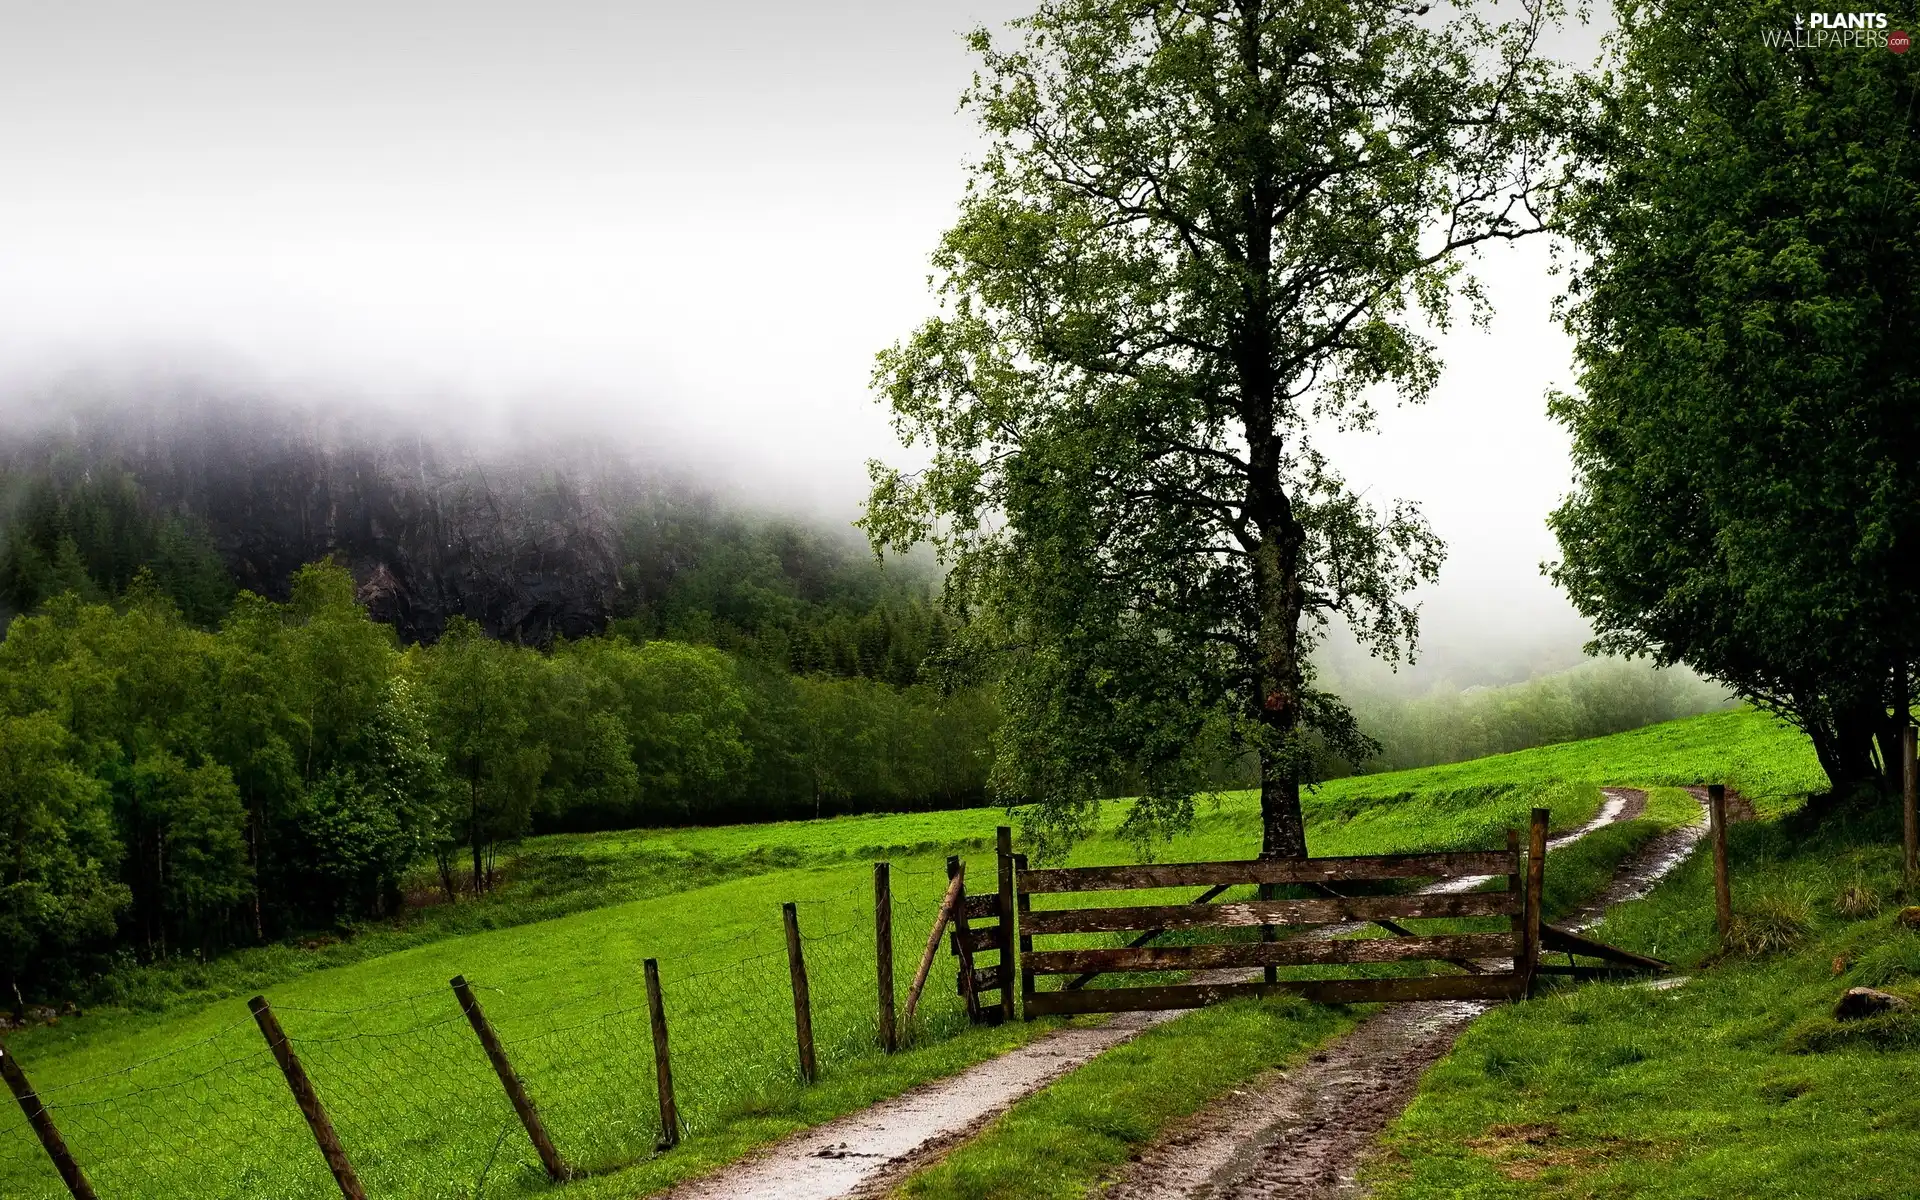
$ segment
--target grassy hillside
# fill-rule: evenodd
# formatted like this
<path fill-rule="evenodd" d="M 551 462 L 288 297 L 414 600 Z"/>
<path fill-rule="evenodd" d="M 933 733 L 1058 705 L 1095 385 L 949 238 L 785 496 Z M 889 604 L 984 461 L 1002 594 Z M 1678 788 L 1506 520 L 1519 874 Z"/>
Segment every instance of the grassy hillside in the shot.
<path fill-rule="evenodd" d="M 1729 856 L 1737 919 L 1732 947 L 1723 951 L 1715 934 L 1709 858 L 1699 854 L 1645 900 L 1619 908 L 1600 929 L 1600 937 L 1674 959 L 1690 977 L 1671 991 L 1606 985 L 1565 988 L 1531 1004 L 1498 1010 L 1472 1027 L 1450 1058 L 1430 1073 L 1373 1173 L 1381 1197 L 1666 1196 L 1827 1197 L 1833 1200 L 1874 1200 L 1915 1195 L 1912 1165 L 1920 1159 L 1920 1019 L 1911 1012 L 1848 1023 L 1831 1018 L 1833 1003 L 1849 986 L 1872 986 L 1920 1003 L 1920 935 L 1896 922 L 1901 896 L 1898 815 L 1889 811 L 1809 829 L 1793 818 L 1732 826 Z"/>
<path fill-rule="evenodd" d="M 502 928 L 469 932 L 414 930 L 421 943 L 374 956 L 370 942 L 252 964 L 282 981 L 268 991 L 370 1187 L 378 1196 L 471 1196 L 484 1173 L 486 1196 L 526 1195 L 545 1186 L 445 982 L 457 972 L 471 979 L 566 1154 L 606 1173 L 568 1188 L 569 1196 L 624 1195 L 672 1181 L 788 1131 L 948 1072 L 1034 1033 L 1038 1025 L 996 1031 L 963 1029 L 945 961 L 927 994 L 930 1007 L 916 1050 L 887 1059 L 873 1047 L 870 858 L 894 860 L 899 979 L 905 980 L 943 885 L 940 854 L 964 846 L 975 873 L 988 872 L 987 842 L 1000 813 L 972 811 L 542 840 L 525 848 L 517 884 L 483 912 Z M 11 1039 L 104 1197 L 153 1195 L 321 1197 L 330 1185 L 236 992 L 226 998 L 153 1012 L 109 1009 Z M 1679 782 L 1727 776 L 1775 804 L 1814 768 L 1798 738 L 1756 713 L 1727 713 L 1478 763 L 1338 781 L 1310 801 L 1310 845 L 1320 855 L 1492 843 L 1533 804 L 1550 799 L 1562 828 L 1592 816 L 1592 783 Z M 654 1158 L 652 1064 L 638 964 L 649 955 L 662 960 L 687 1143 Z M 800 902 L 825 1079 L 806 1090 L 793 1081 L 792 1018 L 777 906 Z M 1204 810 L 1194 830 L 1162 853 L 1187 859 L 1248 856 L 1255 848 L 1254 797 L 1235 794 Z M 57 1186 L 18 1117 L 0 1117 L 0 1195 L 52 1196 Z M 1075 861 L 1127 861 L 1135 850 L 1108 836 L 1078 847 Z M 209 968 L 206 990 L 235 990 L 241 968 Z"/>

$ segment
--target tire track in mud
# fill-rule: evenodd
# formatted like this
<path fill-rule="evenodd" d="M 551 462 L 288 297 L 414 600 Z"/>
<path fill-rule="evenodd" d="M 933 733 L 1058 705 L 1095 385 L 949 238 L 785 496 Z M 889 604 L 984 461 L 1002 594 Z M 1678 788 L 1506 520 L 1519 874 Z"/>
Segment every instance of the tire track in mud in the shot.
<path fill-rule="evenodd" d="M 1364 1194 L 1356 1181 L 1358 1168 L 1384 1128 L 1408 1105 L 1424 1072 L 1450 1049 L 1461 1032 L 1493 1003 L 1476 1001 L 1394 1005 L 1385 1008 L 1293 1069 L 1270 1071 L 1174 1126 L 1101 1194 L 1108 1200 L 1342 1200 Z M 1644 895 L 1687 855 L 1705 831 L 1705 820 L 1657 836 L 1626 859 L 1607 888 L 1559 924 L 1580 930 L 1594 925 L 1609 906 Z M 1604 808 L 1591 823 L 1548 843 L 1561 846 L 1603 825 L 1636 818 L 1645 811 L 1646 793 L 1638 789 L 1606 788 Z M 1703 789 L 1691 789 L 1704 806 Z M 1457 891 L 1455 880 L 1439 886 Z"/>
<path fill-rule="evenodd" d="M 1129 1197 L 1338 1195 L 1277 1183 L 1283 1190 L 1219 1191 L 1215 1177 L 1253 1178 L 1266 1160 L 1297 1144 L 1313 1161 L 1333 1166 L 1353 1158 L 1404 1104 L 1420 1074 L 1486 1005 L 1449 1003 L 1395 1006 L 1372 1018 L 1292 1072 L 1271 1074 L 1204 1110 L 1147 1153 L 1108 1195 Z M 1152 1027 L 1186 1014 L 1182 1011 L 1119 1014 L 1100 1026 L 1064 1027 L 1008 1053 L 789 1137 L 712 1174 L 677 1185 L 661 1195 L 661 1200 L 842 1200 L 879 1196 L 969 1139 L 1013 1104 Z M 1645 794 L 1632 789 L 1603 789 L 1607 801 L 1591 823 L 1549 841 L 1556 848 L 1606 824 L 1632 819 L 1644 810 Z M 1448 879 L 1428 890 L 1471 889 L 1480 879 Z M 1378 1120 L 1355 1120 L 1357 1102 L 1369 1103 Z M 1368 1130 L 1350 1144 L 1334 1136 L 1349 1127 Z M 1355 926 L 1318 929 L 1317 936 L 1333 936 Z M 1318 1131 L 1320 1150 L 1307 1147 L 1308 1131 Z M 1319 1166 L 1301 1178 L 1319 1179 L 1327 1170 Z"/>

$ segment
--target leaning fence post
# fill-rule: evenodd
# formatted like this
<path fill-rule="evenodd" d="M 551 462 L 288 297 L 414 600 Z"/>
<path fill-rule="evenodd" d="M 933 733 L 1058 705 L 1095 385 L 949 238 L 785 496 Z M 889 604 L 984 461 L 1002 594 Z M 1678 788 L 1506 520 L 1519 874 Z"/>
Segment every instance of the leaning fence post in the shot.
<path fill-rule="evenodd" d="M 890 864 L 876 861 L 873 865 L 874 879 L 876 977 L 880 1042 L 884 1050 L 891 1054 L 897 1048 Z"/>
<path fill-rule="evenodd" d="M 10 1054 L 4 1044 L 0 1044 L 0 1076 L 4 1078 L 49 1157 L 55 1165 L 74 1200 L 98 1200 L 84 1173 L 70 1153 L 50 1114 L 38 1098 L 16 1058 Z"/>
<path fill-rule="evenodd" d="M 905 1013 L 905 1022 L 910 1034 L 917 1005 L 937 954 L 940 942 L 954 911 L 959 904 L 964 885 L 964 869 L 952 876 L 934 921 L 922 956 L 910 986 Z"/>
<path fill-rule="evenodd" d="M 311 1082 L 264 996 L 255 996 L 247 1003 L 301 1110 L 336 1182 L 346 1200 L 366 1200 L 366 1192 L 360 1183 Z"/>
<path fill-rule="evenodd" d="M 1011 827 L 1001 825 L 997 830 L 998 891 L 997 903 L 1000 926 L 997 939 L 999 948 L 1000 1020 L 1010 1022 L 1015 1017 L 1016 927 L 1014 889 L 1015 878 L 1013 860 Z"/>
<path fill-rule="evenodd" d="M 675 1146 L 679 1140 L 679 1127 L 669 1051 L 667 1026 L 657 960 L 649 957 L 643 963 L 656 1069 L 656 1083 L 661 1131 L 657 1148 L 666 1149 Z"/>
<path fill-rule="evenodd" d="M 450 984 L 524 1127 L 549 1177 L 556 1182 L 567 1180 L 571 1173 L 545 1129 L 535 1107 L 510 1063 L 500 1042 L 463 976 L 454 976 Z"/>
<path fill-rule="evenodd" d="M 1544 864 L 1550 816 L 1550 809 L 1534 808 L 1531 812 L 1526 888 L 1526 926 L 1523 939 L 1526 958 L 1524 975 L 1526 992 L 1531 995 L 1541 949 L 1541 930 L 1544 887 Z"/>
<path fill-rule="evenodd" d="M 813 1084 L 817 1077 L 814 1042 L 810 1006 L 810 996 L 795 902 L 787 902 L 782 905 L 793 995 L 800 1075 L 804 1083 Z"/>
<path fill-rule="evenodd" d="M 1920 728 L 1907 726 L 1902 739 L 1904 842 L 1905 881 L 1910 889 L 1920 880 Z"/>
<path fill-rule="evenodd" d="M 1709 784 L 1707 788 L 1711 839 L 1713 845 L 1716 916 L 1717 931 L 1723 946 L 1730 936 L 1732 915 L 1726 834 L 1725 799 L 1725 787 L 1721 784 Z"/>

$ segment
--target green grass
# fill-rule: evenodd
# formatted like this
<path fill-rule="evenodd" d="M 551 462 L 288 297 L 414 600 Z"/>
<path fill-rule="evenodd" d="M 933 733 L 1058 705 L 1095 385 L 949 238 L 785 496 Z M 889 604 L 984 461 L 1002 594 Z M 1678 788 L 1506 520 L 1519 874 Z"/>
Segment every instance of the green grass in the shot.
<path fill-rule="evenodd" d="M 1667 991 L 1599 984 L 1562 988 L 1533 1003 L 1499 1010 L 1475 1024 L 1424 1082 L 1416 1101 L 1389 1134 L 1387 1155 L 1372 1173 L 1382 1198 L 1567 1196 L 1784 1197 L 1877 1200 L 1915 1195 L 1913 1167 L 1920 1154 L 1920 1018 L 1910 1014 L 1838 1023 L 1829 1012 L 1847 986 L 1876 986 L 1920 1001 L 1920 936 L 1895 922 L 1900 888 L 1897 814 L 1886 804 L 1879 813 L 1835 820 L 1813 829 L 1799 816 L 1731 826 L 1730 857 L 1739 950 L 1722 951 L 1715 933 L 1709 855 L 1697 854 L 1646 899 L 1617 909 L 1597 932 L 1607 940 L 1672 959 L 1691 975 L 1686 985 Z"/>
<path fill-rule="evenodd" d="M 979 1138 L 909 1180 L 898 1192 L 906 1197 L 981 1200 L 1065 1200 L 1086 1195 L 1100 1179 L 1122 1165 L 1169 1123 L 1199 1109 L 1212 1097 L 1272 1066 L 1283 1065 L 1353 1025 L 1358 1013 L 1309 1004 L 1290 996 L 1237 1002 L 1197 1011 L 1151 1029 L 1015 1106 Z"/>
<path fill-rule="evenodd" d="M 566 1155 L 600 1174 L 565 1189 L 568 1196 L 630 1195 L 700 1172 L 768 1140 L 988 1057 L 1045 1027 L 969 1030 L 960 1018 L 945 957 L 927 992 L 928 1013 L 915 1050 L 888 1059 L 874 1047 L 869 858 L 895 861 L 897 977 L 903 990 L 943 885 L 940 854 L 964 847 L 977 878 L 990 876 L 989 838 L 1002 813 L 976 810 L 535 840 L 526 845 L 500 898 L 313 951 L 287 947 L 152 983 L 141 1006 L 109 1007 L 10 1039 L 105 1197 L 155 1195 L 321 1197 L 331 1187 L 241 1001 L 254 988 L 267 989 L 374 1195 L 470 1197 L 484 1169 L 486 1196 L 509 1197 L 547 1190 L 445 982 L 457 972 L 470 978 Z M 1309 842 L 1317 855 L 1492 844 L 1534 804 L 1549 799 L 1561 828 L 1587 820 L 1597 800 L 1589 784 L 1736 776 L 1751 794 L 1793 773 L 1774 760 L 1804 757 L 1797 740 L 1757 713 L 1730 713 L 1472 764 L 1334 781 L 1309 798 Z M 649 955 L 662 960 L 686 1142 L 656 1157 L 651 1054 L 638 964 Z M 800 901 L 823 1066 L 822 1083 L 802 1089 L 794 1078 L 791 1009 L 777 907 Z M 1203 808 L 1192 831 L 1160 851 L 1168 859 L 1246 858 L 1257 849 L 1256 797 L 1237 793 Z M 58 1187 L 17 1117 L 0 1117 L 0 1195 L 51 1198 Z M 1109 835 L 1078 846 L 1073 862 L 1133 861 L 1136 850 Z"/>

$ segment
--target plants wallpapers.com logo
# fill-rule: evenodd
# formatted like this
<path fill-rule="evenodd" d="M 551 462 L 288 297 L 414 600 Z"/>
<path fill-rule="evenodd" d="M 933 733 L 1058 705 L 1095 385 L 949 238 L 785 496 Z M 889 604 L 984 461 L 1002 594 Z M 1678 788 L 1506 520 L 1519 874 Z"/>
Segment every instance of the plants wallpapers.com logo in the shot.
<path fill-rule="evenodd" d="M 1831 48 L 1854 49 L 1883 49 L 1902 55 L 1910 48 L 1911 40 L 1906 31 L 1889 29 L 1888 15 L 1883 12 L 1853 12 L 1839 13 L 1817 12 L 1796 14 L 1792 28 L 1763 30 L 1763 40 L 1772 48 L 1816 49 Z"/>

